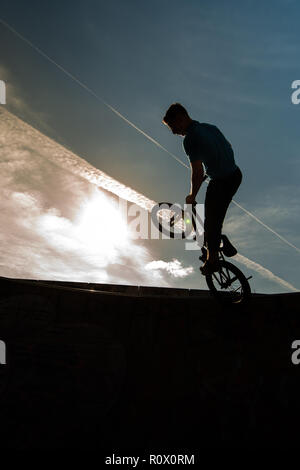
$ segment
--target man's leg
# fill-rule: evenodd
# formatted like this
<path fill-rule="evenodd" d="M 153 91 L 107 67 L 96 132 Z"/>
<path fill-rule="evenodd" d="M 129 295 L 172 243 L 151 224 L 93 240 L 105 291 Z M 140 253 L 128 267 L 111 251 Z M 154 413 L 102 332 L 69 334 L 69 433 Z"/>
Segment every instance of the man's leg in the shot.
<path fill-rule="evenodd" d="M 208 252 L 207 260 L 212 263 L 216 262 L 218 258 L 218 251 L 220 244 L 222 224 L 223 213 L 225 217 L 226 209 L 224 205 L 224 196 L 223 199 L 220 195 L 220 189 L 217 181 L 212 180 L 209 184 L 206 194 L 205 201 L 205 213 L 204 228 L 205 236 L 204 236 Z"/>
<path fill-rule="evenodd" d="M 218 259 L 218 252 L 220 244 L 223 223 L 228 207 L 242 180 L 242 175 L 239 169 L 232 177 L 222 180 L 213 180 L 209 183 L 206 194 L 205 205 L 204 239 L 208 249 L 208 259 L 211 264 L 215 263 Z"/>

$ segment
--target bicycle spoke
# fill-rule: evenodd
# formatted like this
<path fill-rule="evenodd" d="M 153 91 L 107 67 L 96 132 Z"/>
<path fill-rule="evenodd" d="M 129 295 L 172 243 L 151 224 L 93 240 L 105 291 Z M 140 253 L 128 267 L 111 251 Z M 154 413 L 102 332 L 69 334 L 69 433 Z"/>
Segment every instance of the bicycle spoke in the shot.
<path fill-rule="evenodd" d="M 207 277 L 207 281 L 209 288 L 219 296 L 224 302 L 228 302 L 234 304 L 240 303 L 248 293 L 247 284 L 246 286 L 247 281 L 242 274 L 235 266 L 228 262 L 221 259 L 220 262 L 220 270 Z"/>

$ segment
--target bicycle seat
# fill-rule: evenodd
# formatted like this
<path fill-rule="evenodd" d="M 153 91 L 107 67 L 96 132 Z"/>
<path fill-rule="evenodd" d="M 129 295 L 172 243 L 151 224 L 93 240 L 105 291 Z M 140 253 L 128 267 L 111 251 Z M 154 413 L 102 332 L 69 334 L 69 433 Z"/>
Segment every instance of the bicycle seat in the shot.
<path fill-rule="evenodd" d="M 226 235 L 221 235 L 222 245 L 220 249 L 223 252 L 225 256 L 230 257 L 231 257 L 237 254 L 237 250 L 236 249 L 231 243 Z"/>

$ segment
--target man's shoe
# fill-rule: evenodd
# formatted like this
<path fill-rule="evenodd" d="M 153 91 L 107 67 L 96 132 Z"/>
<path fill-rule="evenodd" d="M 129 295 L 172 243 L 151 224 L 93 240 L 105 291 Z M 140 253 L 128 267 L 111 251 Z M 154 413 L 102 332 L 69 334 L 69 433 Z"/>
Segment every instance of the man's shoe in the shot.
<path fill-rule="evenodd" d="M 226 235 L 222 235 L 221 238 L 223 243 L 222 250 L 225 256 L 230 257 L 234 256 L 237 254 L 237 250 L 236 249 L 231 243 Z"/>
<path fill-rule="evenodd" d="M 213 273 L 214 272 L 218 272 L 220 269 L 220 264 L 219 260 L 214 261 L 216 262 L 210 262 L 208 259 L 200 269 L 201 273 L 205 276 Z"/>

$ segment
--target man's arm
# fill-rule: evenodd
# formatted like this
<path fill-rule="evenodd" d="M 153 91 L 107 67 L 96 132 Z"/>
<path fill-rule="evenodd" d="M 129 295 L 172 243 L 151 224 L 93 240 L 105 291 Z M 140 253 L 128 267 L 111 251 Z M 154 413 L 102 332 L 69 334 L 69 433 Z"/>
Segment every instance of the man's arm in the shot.
<path fill-rule="evenodd" d="M 196 160 L 192 162 L 191 163 L 191 186 L 190 195 L 189 195 L 191 200 L 194 200 L 197 194 L 204 179 L 204 172 L 202 162 L 201 160 Z"/>

